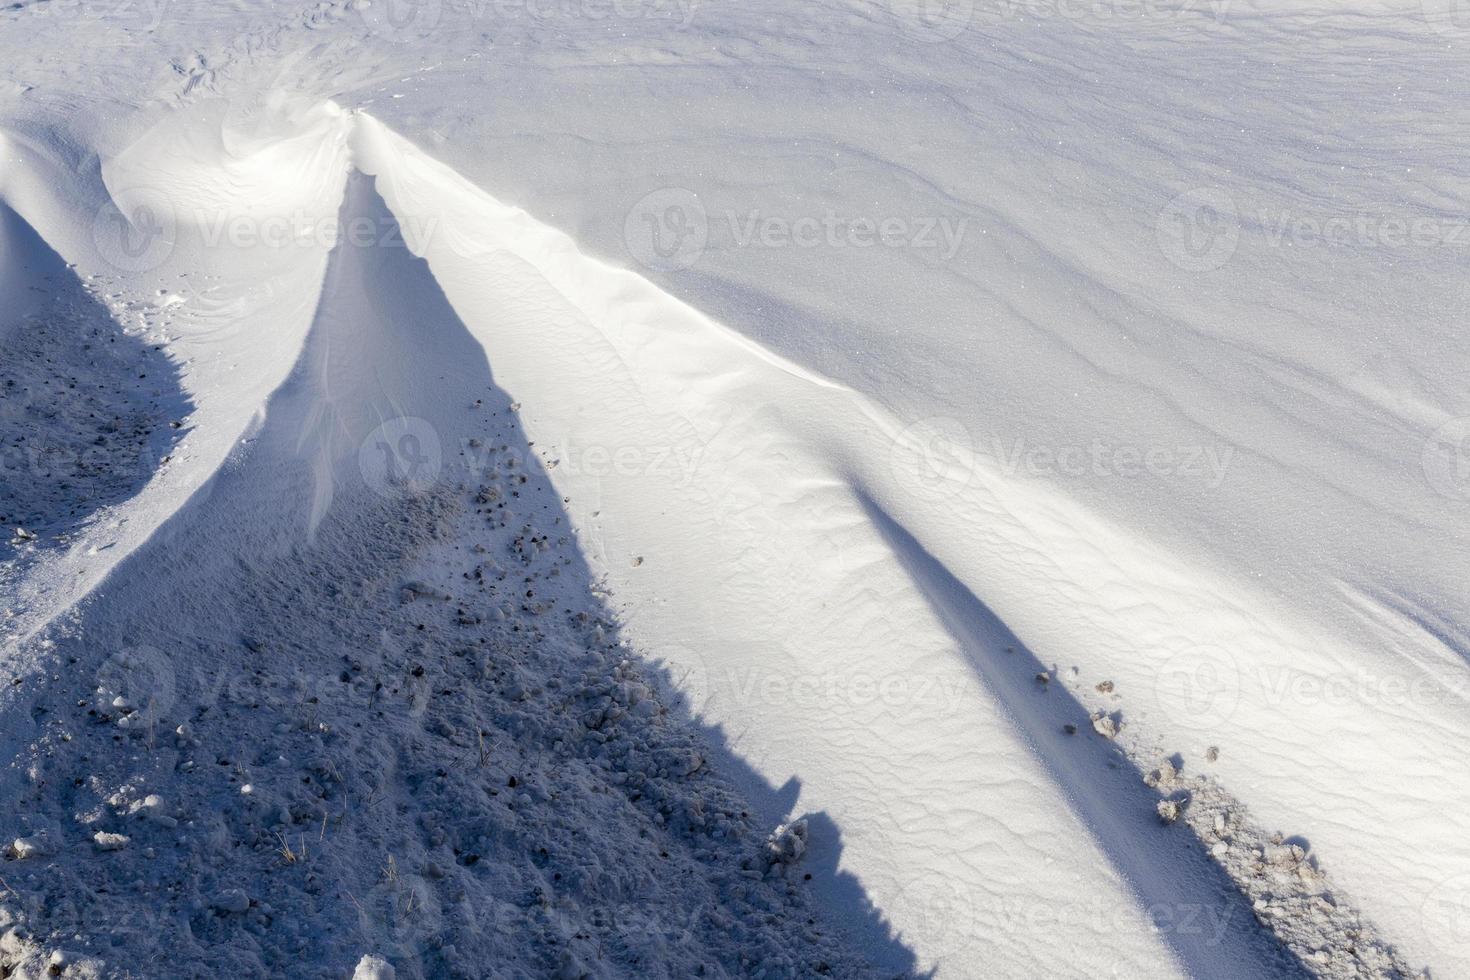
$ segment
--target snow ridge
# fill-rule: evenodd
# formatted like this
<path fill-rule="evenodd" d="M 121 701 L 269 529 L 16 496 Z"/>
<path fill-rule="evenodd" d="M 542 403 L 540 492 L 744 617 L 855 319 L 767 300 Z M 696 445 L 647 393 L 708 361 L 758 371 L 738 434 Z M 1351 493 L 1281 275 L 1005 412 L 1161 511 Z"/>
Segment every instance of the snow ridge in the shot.
<path fill-rule="evenodd" d="M 1114 742 L 1135 723 L 1044 696 L 1056 669 L 1030 656 L 952 565 L 960 547 L 1036 562 L 1056 539 L 1080 538 L 1091 548 L 1059 589 L 1147 574 L 1155 597 L 1210 591 L 1181 564 L 1115 546 L 1117 537 L 1061 499 L 1007 492 L 975 458 L 949 449 L 941 419 L 909 426 L 877 403 L 776 356 L 487 194 L 363 113 L 285 103 L 224 134 L 208 111 L 176 118 L 103 168 L 109 191 L 176 215 L 162 267 L 189 296 L 146 312 L 179 357 L 194 433 L 130 504 L 132 521 L 95 563 L 86 538 L 41 568 L 71 584 L 73 568 L 98 564 L 108 583 L 30 589 L 5 716 L 19 724 L 4 789 L 27 804 L 4 829 L 21 873 L 4 876 L 14 965 L 33 970 L 49 949 L 102 975 L 139 975 L 164 950 L 195 971 L 252 974 L 299 966 L 336 977 L 369 954 L 410 975 L 472 975 L 483 961 L 511 963 L 506 975 L 868 975 L 966 967 L 992 951 L 1004 972 L 1035 963 L 1031 937 L 985 921 L 990 879 L 1059 914 L 1087 969 L 1208 976 L 1367 975 L 1404 965 L 1345 902 L 1314 932 L 1323 882 L 1283 840 L 1260 857 L 1313 885 L 1305 897 L 1262 889 L 1253 850 L 1215 852 L 1210 785 L 1194 783 L 1182 826 L 1162 826 L 1143 756 Z M 276 255 L 208 245 L 213 219 L 246 207 L 274 171 L 297 173 L 300 185 L 264 187 L 271 205 L 340 214 L 396 236 Z M 939 716 L 919 698 L 879 709 L 751 696 L 749 684 L 804 671 L 823 677 L 921 675 L 958 694 Z M 652 467 L 618 481 L 577 462 L 589 446 L 689 462 L 673 479 Z M 1146 919 L 1157 908 L 1215 910 L 1220 931 L 1160 929 Z M 706 598 L 745 617 L 726 636 L 686 615 Z M 677 686 L 715 727 L 701 739 L 665 693 Z M 935 929 L 929 911 L 954 888 L 968 912 Z M 974 864 L 949 860 L 954 840 L 1000 843 Z M 1075 883 L 1031 874 L 1042 856 L 1078 870 Z M 105 861 L 118 882 L 93 895 L 82 884 Z M 149 923 L 136 933 L 91 934 L 91 921 Z M 897 793 L 920 759 L 925 791 Z M 1079 894 L 1118 914 L 1088 921 Z M 977 828 L 976 814 L 999 812 L 1013 824 Z M 662 678 L 634 650 L 663 661 Z"/>
<path fill-rule="evenodd" d="M 486 363 L 421 262 L 399 247 L 336 251 L 302 357 L 240 452 L 123 565 L 76 617 L 28 643 L 32 667 L 6 691 L 6 717 L 25 726 L 0 780 L 11 801 L 0 958 L 7 975 L 151 977 L 165 961 L 170 975 L 341 977 L 372 956 L 404 976 L 605 976 L 890 976 L 904 971 L 901 946 L 888 950 L 899 966 L 879 971 L 811 896 L 810 871 L 788 828 L 768 847 L 766 815 L 728 781 L 739 763 L 662 701 L 663 682 L 619 640 L 613 615 L 577 551 L 557 495 Z M 344 214 L 393 221 L 364 180 L 350 184 Z M 443 445 L 431 473 L 417 453 L 401 436 L 429 433 Z M 325 476 L 335 488 L 327 504 L 315 488 Z"/>

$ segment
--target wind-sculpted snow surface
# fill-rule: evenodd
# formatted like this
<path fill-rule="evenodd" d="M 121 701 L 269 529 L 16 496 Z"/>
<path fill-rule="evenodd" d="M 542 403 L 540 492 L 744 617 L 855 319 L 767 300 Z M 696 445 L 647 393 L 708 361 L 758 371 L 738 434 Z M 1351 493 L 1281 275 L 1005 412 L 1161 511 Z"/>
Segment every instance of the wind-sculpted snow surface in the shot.
<path fill-rule="evenodd" d="M 123 564 L 76 616 L 31 640 L 28 669 L 8 693 L 7 716 L 19 722 L 5 776 L 7 856 L 3 961 L 6 975 L 207 976 L 347 976 L 362 958 L 375 956 L 405 976 L 880 976 L 812 897 L 798 853 L 767 847 L 764 814 L 781 801 L 737 792 L 728 779 L 740 767 L 660 697 L 656 670 L 624 645 L 572 537 L 559 501 L 484 360 L 420 261 L 395 243 L 335 250 L 304 350 L 250 437 L 228 463 Z M 364 180 L 352 183 L 342 214 L 390 231 L 397 226 Z M 836 833 L 816 815 L 798 825 L 835 849 Z M 875 912 L 863 910 L 877 952 L 888 942 Z M 891 943 L 888 970 L 902 972 L 910 956 Z"/>
<path fill-rule="evenodd" d="M 612 627 L 584 605 L 560 605 L 561 583 L 477 560 L 459 578 L 511 598 L 482 608 L 441 584 L 392 582 L 430 541 L 473 539 L 441 528 L 453 510 L 440 478 L 451 479 L 510 540 L 480 547 L 528 562 L 585 541 L 622 589 L 659 592 L 673 617 L 644 601 L 623 610 L 633 648 L 672 673 L 665 690 L 725 729 L 754 770 L 732 767 L 750 799 L 772 796 L 758 772 L 789 772 L 800 781 L 800 807 L 835 820 L 847 849 L 837 874 L 837 832 L 821 822 L 775 863 L 731 844 L 722 858 L 730 873 L 764 879 L 795 855 L 829 870 L 772 902 L 826 901 L 851 934 L 843 940 L 889 970 L 918 965 L 890 931 L 942 967 L 992 957 L 1018 972 L 1039 955 L 1009 920 L 1042 918 L 1104 966 L 1232 977 L 1296 973 L 1315 948 L 1282 945 L 1290 934 L 1249 906 L 1244 888 L 1184 829 L 1160 824 L 1140 769 L 1110 741 L 1117 729 L 1088 725 L 1080 705 L 1048 691 L 1050 669 L 994 650 L 1009 634 L 973 630 L 974 614 L 942 597 L 950 576 L 914 566 L 917 542 L 889 511 L 945 489 L 923 480 L 933 433 L 906 429 L 859 395 L 763 351 L 632 275 L 583 256 L 569 239 L 485 194 L 365 115 L 295 107 L 290 118 L 309 122 L 281 145 L 250 142 L 244 158 L 299 160 L 312 186 L 348 188 L 304 349 L 237 450 L 137 549 L 79 614 L 31 638 L 33 678 L 21 678 L 38 736 L 17 759 L 35 797 L 15 835 L 50 852 L 84 827 L 98 857 L 132 853 L 128 820 L 163 812 L 165 828 L 197 826 L 204 839 L 178 838 L 173 878 L 147 877 L 146 890 L 167 889 L 195 939 L 231 935 L 228 917 L 260 908 L 256 940 L 197 955 L 210 969 L 267 970 L 301 954 L 334 970 L 354 952 L 268 928 L 326 887 L 310 875 L 298 891 L 256 898 L 276 861 L 309 867 L 308 823 L 348 902 L 387 881 L 394 914 L 415 914 L 413 945 L 357 941 L 409 969 L 467 971 L 454 955 L 485 956 L 484 925 L 457 937 L 440 912 L 452 899 L 480 907 L 443 869 L 485 841 L 453 837 L 430 811 L 397 837 L 345 835 L 328 859 L 327 831 L 354 811 L 345 768 L 380 774 L 357 794 L 416 796 L 427 774 L 350 735 L 327 785 L 280 750 L 276 736 L 302 731 L 321 752 L 340 728 L 382 728 L 379 700 L 401 694 L 418 707 L 458 689 L 434 686 L 425 658 L 455 656 L 455 641 L 408 620 L 385 597 L 432 601 L 464 629 L 490 620 L 535 635 L 535 617 L 559 614 L 604 639 Z M 63 661 L 98 679 L 87 722 L 174 744 L 165 770 L 67 776 L 96 799 L 49 798 L 43 772 L 94 758 L 55 706 L 90 702 L 45 691 Z M 198 734 L 262 703 L 220 704 L 209 683 L 269 688 L 280 680 L 273 653 L 298 677 L 332 677 L 351 691 L 370 666 L 409 675 L 373 678 L 361 721 L 319 693 L 287 705 L 307 720 L 270 716 L 261 748 L 243 762 Z M 214 170 L 184 181 L 177 164 L 140 155 L 145 140 L 103 170 L 177 229 L 170 251 L 208 233 Z M 599 732 L 608 716 L 635 731 L 665 715 L 636 660 L 603 668 L 632 704 L 577 690 L 542 707 Z M 543 935 L 528 955 L 621 965 L 671 960 L 610 927 Z M 746 952 L 720 946 L 717 928 L 705 941 L 713 963 L 764 962 L 795 975 L 840 955 L 833 945 L 787 960 L 788 940 L 751 934 Z M 242 170 L 208 113 L 164 123 L 168 146 L 196 147 L 191 166 L 217 159 L 219 174 Z M 1003 847 L 955 868 L 952 836 L 1004 800 Z M 525 438 L 475 427 L 486 411 L 484 350 L 524 418 Z M 520 440 L 541 454 L 568 507 L 520 517 L 528 489 Z M 40 937 L 68 935 L 83 920 L 50 912 L 77 883 L 60 875 L 20 922 Z M 512 701 L 572 684 L 547 665 L 512 674 Z M 687 615 L 695 599 L 746 610 L 733 637 Z M 725 804 L 709 828 L 716 840 L 743 839 L 756 804 Z M 428 495 L 407 528 L 373 498 L 403 486 Z M 185 876 L 250 846 L 255 864 L 233 887 L 223 873 Z M 495 741 L 528 733 L 505 720 L 499 733 L 475 721 L 472 750 L 481 769 Z M 643 750 L 618 746 L 595 755 L 619 787 Z M 571 751 L 572 737 L 539 719 L 530 753 Z M 198 190 L 193 215 L 164 193 L 153 172 Z M 386 207 L 361 183 L 310 176 L 320 167 L 372 174 Z M 704 749 L 656 768 L 686 778 L 705 768 Z M 190 816 L 231 792 L 223 826 Z M 1028 873 L 1043 855 L 1070 868 L 1068 880 Z M 212 753 L 227 781 L 208 787 L 194 776 Z M 253 771 L 278 765 L 292 770 L 289 794 Z M 364 660 L 373 636 L 408 662 Z M 589 914 L 630 886 L 573 900 Z M 790 808 L 768 800 L 761 814 L 774 828 Z M 655 901 L 636 914 L 694 903 L 689 897 Z M 295 620 L 333 617 L 328 637 Z M 436 766 L 432 780 L 464 790 L 449 768 Z M 203 332 L 209 342 L 242 351 L 243 340 Z M 995 506 L 962 491 L 947 506 Z M 370 873 L 363 847 L 382 849 L 384 865 Z M 619 467 L 616 480 L 596 468 L 598 450 Z M 734 902 L 714 873 L 710 902 Z M 483 656 L 514 657 L 494 635 Z M 811 916 L 788 908 L 775 921 L 798 923 Z M 989 775 L 1033 771 L 1039 779 L 990 779 Z M 361 569 L 341 583 L 327 569 Z M 670 790 L 633 795 L 669 803 Z"/>
<path fill-rule="evenodd" d="M 95 99 L 62 124 L 59 96 L 16 94 L 0 192 L 20 226 L 77 267 L 74 306 L 164 367 L 158 390 L 97 394 L 157 438 L 85 492 L 97 507 L 50 511 L 49 543 L 19 537 L 4 587 L 6 791 L 5 963 L 33 972 L 58 947 L 60 969 L 140 975 L 166 949 L 185 973 L 346 975 L 368 954 L 406 975 L 807 975 L 1338 977 L 1470 972 L 1465 629 L 1444 588 L 1456 561 L 1452 307 L 1462 296 L 1448 216 L 1464 200 L 1452 132 L 1421 133 L 1425 109 L 1453 104 L 1456 19 L 1377 3 L 1343 17 L 1300 3 L 1119 21 L 854 2 L 782 10 L 756 2 L 636 19 L 420 5 L 395 20 L 378 4 L 275 11 L 237 32 L 228 11 L 160 17 L 147 42 L 169 69 L 132 85 L 123 55 L 104 51 L 86 85 L 39 58 L 11 71 L 73 93 L 104 81 L 132 103 L 113 120 Z M 1349 221 L 1349 243 L 1314 189 L 1330 186 L 1362 215 L 1380 192 L 1437 221 L 1440 249 L 1377 251 L 1383 223 Z M 1385 89 L 1346 122 L 1336 58 L 1368 66 Z M 1401 538 L 1383 569 L 1363 557 Z M 32 281 L 7 259 L 0 285 Z M 40 12 L 4 13 L 22 31 Z"/>

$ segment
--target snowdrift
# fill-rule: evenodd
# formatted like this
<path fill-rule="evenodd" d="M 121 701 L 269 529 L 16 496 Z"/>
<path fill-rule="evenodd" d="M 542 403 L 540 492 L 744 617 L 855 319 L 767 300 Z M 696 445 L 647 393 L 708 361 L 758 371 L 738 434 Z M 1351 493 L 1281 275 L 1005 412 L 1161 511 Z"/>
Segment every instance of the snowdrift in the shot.
<path fill-rule="evenodd" d="M 426 973 L 512 950 L 505 931 L 532 930 L 540 966 L 580 973 L 762 959 L 795 973 L 857 954 L 890 971 L 1100 973 L 1237 977 L 1407 969 L 1453 909 L 1420 905 L 1416 884 L 1444 878 L 1446 855 L 1395 851 L 1348 820 L 1310 828 L 1314 854 L 1254 823 L 1232 789 L 1303 807 L 1309 787 L 1259 779 L 1288 747 L 1334 728 L 1365 769 L 1390 758 L 1459 766 L 1427 749 L 1455 706 L 1406 727 L 1386 712 L 1345 732 L 1331 703 L 1283 711 L 1256 665 L 1338 669 L 1353 651 L 1325 651 L 1177 556 L 1122 534 L 1055 491 L 1010 482 L 942 417 L 906 422 L 859 393 L 778 357 L 632 273 L 584 255 L 569 237 L 494 198 L 364 113 L 281 101 L 245 118 L 210 102 L 190 108 L 99 168 L 100 219 L 48 204 L 53 234 L 112 318 L 170 356 L 179 391 L 155 407 L 182 432 L 129 500 L 107 499 L 13 587 L 5 630 L 24 681 L 6 694 L 5 716 L 30 725 L 8 737 L 8 787 L 40 815 L 15 836 L 44 842 L 62 870 L 29 927 L 69 935 L 93 916 L 122 922 L 162 888 L 191 962 L 244 973 L 305 959 L 330 974 L 369 951 Z M 808 812 L 810 886 L 761 865 L 747 887 L 752 835 Z M 64 904 L 98 855 L 74 850 L 79 830 L 130 839 L 101 858 L 120 865 L 129 885 L 88 908 Z M 778 923 L 724 937 L 711 909 L 731 901 L 840 923 L 799 942 Z M 648 863 L 685 861 L 688 882 L 636 906 L 647 929 L 597 921 L 598 912 L 669 880 Z M 1042 660 L 1019 636 L 1107 637 L 1064 664 Z M 344 939 L 302 926 L 281 940 L 266 927 L 305 908 L 336 916 Z M 472 869 L 482 858 L 536 895 L 520 905 Z M 1207 704 L 1188 703 L 1200 670 L 1234 679 Z M 33 253 L 18 215 L 6 214 L 6 255 Z M 569 858 L 578 849 L 639 855 L 633 868 Z M 10 257 L 0 269 L 7 291 L 37 272 Z M 642 844 L 667 830 L 685 849 L 672 859 Z M 287 671 L 310 686 L 308 698 L 269 691 Z M 1391 888 L 1365 868 L 1391 859 L 1401 871 Z M 711 727 L 696 744 L 684 708 Z M 149 746 L 138 764 L 111 744 Z M 1445 835 L 1470 817 L 1442 814 Z M 59 708 L 89 703 L 85 720 Z"/>

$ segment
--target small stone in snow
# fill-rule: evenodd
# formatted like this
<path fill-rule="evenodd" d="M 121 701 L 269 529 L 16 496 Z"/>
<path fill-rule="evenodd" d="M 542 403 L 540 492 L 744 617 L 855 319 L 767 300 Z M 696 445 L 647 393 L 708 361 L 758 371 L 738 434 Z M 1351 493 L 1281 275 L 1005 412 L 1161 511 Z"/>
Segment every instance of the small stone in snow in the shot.
<path fill-rule="evenodd" d="M 1167 786 L 1173 783 L 1177 776 L 1177 772 L 1171 762 L 1165 758 L 1160 764 L 1158 768 L 1150 772 L 1144 779 L 1145 783 L 1150 786 Z"/>
<path fill-rule="evenodd" d="M 130 838 L 125 835 L 100 831 L 95 834 L 93 839 L 98 850 L 105 852 L 123 850 L 130 842 Z"/>
<path fill-rule="evenodd" d="M 352 980 L 396 980 L 396 971 L 394 967 L 382 958 L 372 955 L 364 955 L 358 963 L 353 973 Z"/>
<path fill-rule="evenodd" d="M 1094 730 L 1103 737 L 1109 739 L 1116 737 L 1119 728 L 1113 718 L 1101 712 L 1096 712 L 1091 719 Z"/>
<path fill-rule="evenodd" d="M 18 838 L 11 845 L 10 852 L 16 860 L 21 860 L 51 856 L 57 850 L 48 835 L 41 833 L 28 838 Z"/>
<path fill-rule="evenodd" d="M 778 826 L 769 839 L 766 846 L 767 854 L 772 863 L 785 865 L 794 863 L 804 855 L 808 842 L 809 830 L 807 821 L 803 818 Z"/>
<path fill-rule="evenodd" d="M 213 909 L 222 914 L 242 914 L 249 910 L 250 900 L 244 891 L 239 889 L 226 889 L 215 896 L 211 903 Z"/>
<path fill-rule="evenodd" d="M 1160 800 L 1157 806 L 1157 812 L 1161 821 L 1166 824 L 1171 824 L 1176 821 L 1180 814 L 1182 807 L 1179 801 L 1165 799 L 1167 800 Z"/>

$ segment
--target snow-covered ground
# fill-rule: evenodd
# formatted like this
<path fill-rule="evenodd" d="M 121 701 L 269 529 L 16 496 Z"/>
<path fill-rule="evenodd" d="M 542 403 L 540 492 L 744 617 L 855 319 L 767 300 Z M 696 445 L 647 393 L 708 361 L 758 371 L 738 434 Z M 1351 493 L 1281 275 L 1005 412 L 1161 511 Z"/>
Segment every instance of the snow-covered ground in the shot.
<path fill-rule="evenodd" d="M 0 446 L 0 682 L 0 974 L 26 976 L 409 976 L 1470 977 L 1470 399 L 1464 331 L 1470 295 L 1470 13 L 1454 0 L 1087 0 L 378 0 L 347 3 L 22 0 L 0 11 Z"/>

